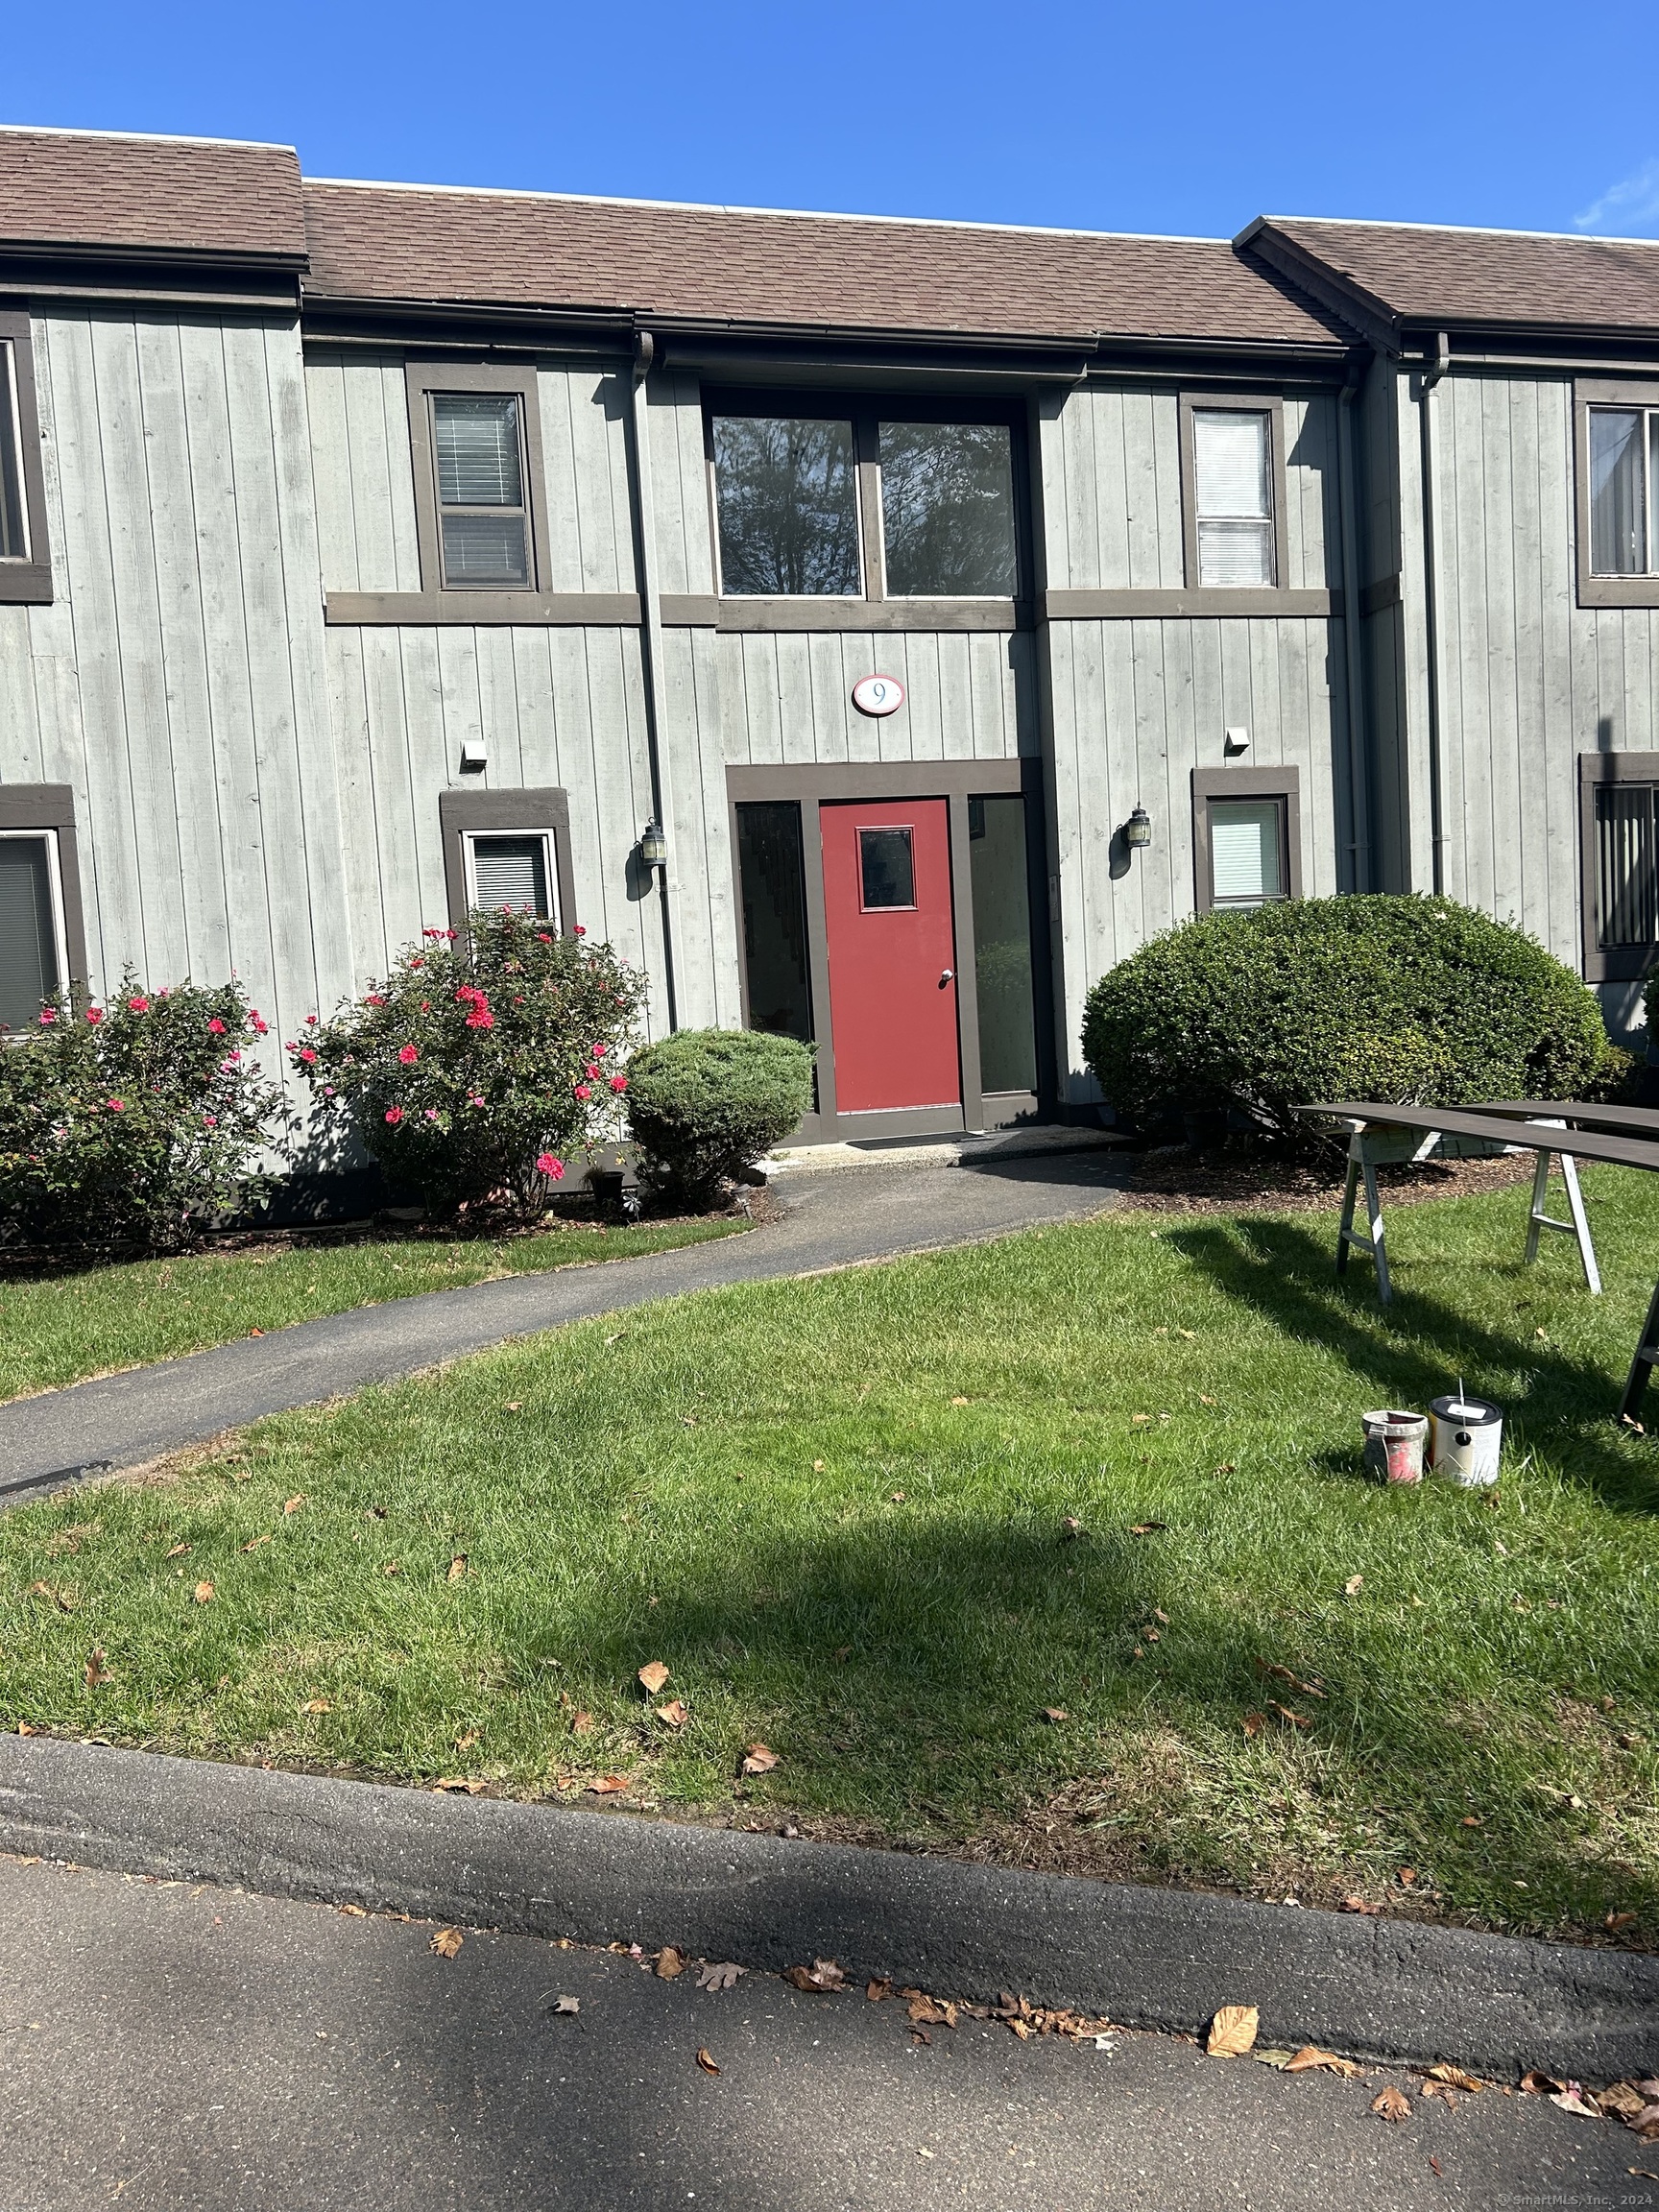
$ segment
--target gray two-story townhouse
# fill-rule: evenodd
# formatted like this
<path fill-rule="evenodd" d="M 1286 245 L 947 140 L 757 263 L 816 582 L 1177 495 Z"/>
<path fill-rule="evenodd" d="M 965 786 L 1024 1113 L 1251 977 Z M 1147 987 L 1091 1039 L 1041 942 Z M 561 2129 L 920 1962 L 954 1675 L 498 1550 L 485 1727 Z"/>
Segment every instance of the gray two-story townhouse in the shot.
<path fill-rule="evenodd" d="M 1522 923 L 1598 983 L 1618 1026 L 1659 951 L 1653 704 L 1659 601 L 1659 245 L 1261 220 L 1232 244 L 305 180 L 284 147 L 0 130 L 0 1022 L 25 1027 L 55 989 L 106 992 L 129 961 L 152 983 L 240 974 L 280 1035 L 369 981 L 420 931 L 505 901 L 609 939 L 650 975 L 652 1027 L 750 1023 L 815 1041 L 819 1092 L 805 1139 L 939 1133 L 1098 1111 L 1076 1044 L 1089 984 L 1150 935 L 1196 911 L 1312 893 L 1434 887 Z"/>

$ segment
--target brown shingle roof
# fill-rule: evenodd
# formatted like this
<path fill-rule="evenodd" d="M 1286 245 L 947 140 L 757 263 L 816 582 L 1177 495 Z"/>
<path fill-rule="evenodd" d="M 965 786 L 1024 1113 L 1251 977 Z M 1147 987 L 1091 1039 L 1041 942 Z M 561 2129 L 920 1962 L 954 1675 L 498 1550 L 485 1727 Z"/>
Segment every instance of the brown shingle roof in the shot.
<path fill-rule="evenodd" d="M 311 265 L 307 296 L 617 310 L 685 323 L 1087 340 L 1096 334 L 1340 346 L 1345 341 L 1337 322 L 1284 281 L 1241 261 L 1225 242 L 998 228 L 949 224 L 306 180 L 304 195 Z"/>
<path fill-rule="evenodd" d="M 1393 320 L 1424 324 L 1515 323 L 1598 328 L 1659 329 L 1659 243 L 1310 219 L 1271 219 L 1242 235 L 1246 249 L 1275 233 L 1329 269 L 1341 287 L 1355 286 Z"/>
<path fill-rule="evenodd" d="M 0 248 L 77 247 L 202 254 L 236 261 L 276 256 L 293 264 L 304 255 L 305 242 L 298 157 L 291 148 L 216 141 L 132 136 L 0 127 Z"/>

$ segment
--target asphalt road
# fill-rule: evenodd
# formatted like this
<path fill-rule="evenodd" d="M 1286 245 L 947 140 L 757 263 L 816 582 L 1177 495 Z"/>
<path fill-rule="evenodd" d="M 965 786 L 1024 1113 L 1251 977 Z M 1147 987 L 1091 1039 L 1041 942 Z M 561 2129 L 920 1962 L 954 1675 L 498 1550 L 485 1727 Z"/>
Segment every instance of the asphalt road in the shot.
<path fill-rule="evenodd" d="M 944 1166 L 869 1167 L 816 1175 L 792 1173 L 779 1183 L 785 1219 L 740 1236 L 654 1255 L 425 1293 L 311 1321 L 167 1361 L 0 1405 L 0 1496 L 90 1465 L 133 1466 L 272 1413 L 329 1399 L 500 1341 L 663 1297 L 860 1263 L 917 1250 L 983 1239 L 1049 1220 L 1083 1217 L 1112 1204 L 1130 1172 L 1121 1156 L 1096 1149 Z"/>
<path fill-rule="evenodd" d="M 133 2212 L 427 2212 L 561 2205 L 705 2212 L 868 2212 L 1121 2206 L 1151 2212 L 1247 2206 L 1258 2212 L 1415 2212 L 1416 2207 L 1659 2207 L 1656 2153 L 1616 2124 L 1571 2118 L 1542 2099 L 1488 2090 L 1448 2111 L 1403 2070 L 1375 2067 L 1361 2082 L 1214 2059 L 1178 2038 L 1119 2032 L 1104 2050 L 1046 2037 L 1022 2043 L 1002 2025 L 966 2020 L 918 2042 L 902 2003 L 801 1993 L 757 1973 L 718 1993 L 697 1989 L 693 1972 L 667 1983 L 623 1955 L 469 1932 L 454 1958 L 433 1955 L 431 1926 L 205 1887 L 0 1859 L 0 2212 L 85 2212 L 116 2202 Z M 1410 2096 L 1410 2119 L 1390 2126 L 1368 2107 L 1389 2080 Z"/>

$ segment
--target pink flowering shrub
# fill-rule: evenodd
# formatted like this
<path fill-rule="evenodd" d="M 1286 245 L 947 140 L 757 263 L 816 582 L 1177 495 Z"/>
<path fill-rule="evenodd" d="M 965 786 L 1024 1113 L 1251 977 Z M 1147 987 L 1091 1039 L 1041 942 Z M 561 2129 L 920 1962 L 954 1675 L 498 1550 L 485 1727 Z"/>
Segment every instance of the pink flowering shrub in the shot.
<path fill-rule="evenodd" d="M 239 983 L 145 992 L 130 970 L 107 1002 L 76 1006 L 67 998 L 43 1007 L 34 1033 L 0 1046 L 0 1242 L 32 1246 L 175 1251 L 194 1243 L 214 1222 L 260 1201 L 275 1179 L 256 1166 L 279 1124 L 280 1092 L 265 1076 L 256 1055 L 265 1024 Z"/>
<path fill-rule="evenodd" d="M 642 1006 L 643 980 L 607 947 L 555 934 L 534 916 L 505 910 L 474 913 L 467 932 L 427 931 L 421 946 L 405 949 L 389 978 L 288 1046 L 297 1072 L 313 1087 L 323 1114 L 349 1122 L 362 1144 L 395 1181 L 415 1187 L 435 1209 L 473 1208 L 526 1219 L 541 1213 L 573 1157 L 619 1133 L 619 1097 L 597 1070 L 625 1052 Z"/>

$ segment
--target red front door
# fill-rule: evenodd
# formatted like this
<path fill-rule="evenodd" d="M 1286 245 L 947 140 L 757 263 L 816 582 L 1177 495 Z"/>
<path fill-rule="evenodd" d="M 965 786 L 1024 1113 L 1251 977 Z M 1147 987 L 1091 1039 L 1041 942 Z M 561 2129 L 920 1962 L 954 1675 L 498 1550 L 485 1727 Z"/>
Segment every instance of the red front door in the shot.
<path fill-rule="evenodd" d="M 955 960 L 947 801 L 927 799 L 896 805 L 835 803 L 820 806 L 836 1104 L 839 1112 L 934 1107 L 960 1102 Z"/>

